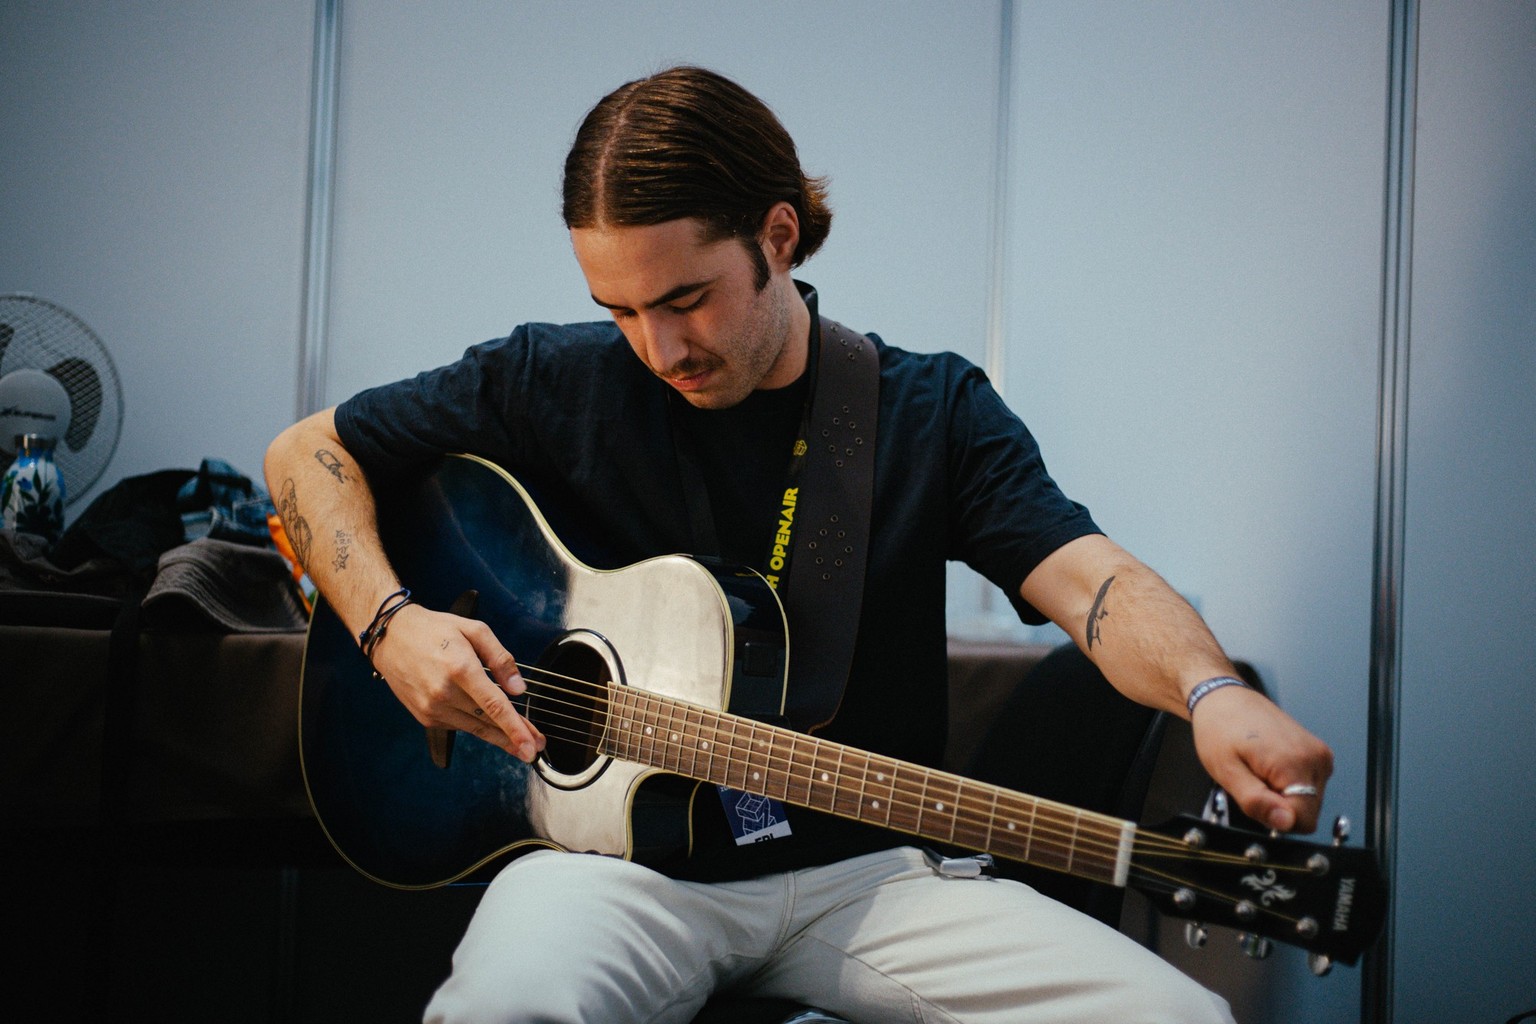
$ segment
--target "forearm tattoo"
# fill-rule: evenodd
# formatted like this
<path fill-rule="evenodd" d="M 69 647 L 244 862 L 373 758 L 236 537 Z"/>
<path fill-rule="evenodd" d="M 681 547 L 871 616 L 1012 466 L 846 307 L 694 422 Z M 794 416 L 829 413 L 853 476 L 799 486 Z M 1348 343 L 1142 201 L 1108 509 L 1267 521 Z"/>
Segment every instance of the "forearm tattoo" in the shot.
<path fill-rule="evenodd" d="M 1110 575 L 1100 587 L 1086 620 L 1085 632 L 1087 649 L 1091 650 L 1096 642 L 1102 642 L 1102 620 L 1108 617 L 1109 611 L 1105 604 L 1107 594 L 1116 577 Z"/>
<path fill-rule="evenodd" d="M 310 564 L 310 555 L 312 547 L 312 531 L 306 520 L 299 512 L 295 483 L 291 478 L 284 482 L 277 504 L 277 510 L 294 553 L 300 564 L 306 567 Z"/>
<path fill-rule="evenodd" d="M 315 459 L 340 483 L 347 483 L 347 478 L 343 471 L 341 460 L 332 452 L 326 449 L 320 449 L 315 452 Z"/>
<path fill-rule="evenodd" d="M 345 571 L 350 553 L 351 535 L 345 531 L 337 529 L 335 533 L 335 545 L 336 553 L 332 563 L 337 572 Z"/>

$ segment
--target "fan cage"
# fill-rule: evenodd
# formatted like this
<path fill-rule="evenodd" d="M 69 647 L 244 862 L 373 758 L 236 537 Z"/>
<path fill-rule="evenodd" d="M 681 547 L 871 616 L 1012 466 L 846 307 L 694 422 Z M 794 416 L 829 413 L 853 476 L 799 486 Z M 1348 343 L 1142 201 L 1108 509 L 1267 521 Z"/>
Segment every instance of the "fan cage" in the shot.
<path fill-rule="evenodd" d="M 114 455 L 119 438 L 122 412 L 122 392 L 117 370 L 100 338 L 85 322 L 68 310 L 52 302 L 27 294 L 0 295 L 0 378 L 19 369 L 42 370 L 62 384 L 71 401 L 71 418 L 62 438 L 57 439 L 54 457 L 66 484 L 66 503 L 73 503 L 97 482 Z M 0 453 L 7 463 L 15 454 L 14 437 L 0 437 Z"/>

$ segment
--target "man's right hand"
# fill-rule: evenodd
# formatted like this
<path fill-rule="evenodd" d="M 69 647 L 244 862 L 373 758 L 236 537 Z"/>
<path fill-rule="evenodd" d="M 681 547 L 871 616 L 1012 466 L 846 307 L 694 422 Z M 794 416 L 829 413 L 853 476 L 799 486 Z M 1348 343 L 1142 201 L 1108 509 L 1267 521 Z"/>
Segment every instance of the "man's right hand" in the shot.
<path fill-rule="evenodd" d="M 386 633 L 373 651 L 373 664 L 399 700 L 423 726 L 449 729 L 471 734 L 529 763 L 545 745 L 545 736 L 517 711 L 509 698 L 523 694 L 528 688 L 515 660 L 483 622 L 408 604 L 390 619 Z"/>
<path fill-rule="evenodd" d="M 317 412 L 284 430 L 269 446 L 264 463 L 267 482 L 296 553 L 314 583 L 355 634 L 384 595 L 400 587 L 378 539 L 374 497 L 366 476 L 338 437 L 334 408 Z M 545 737 L 515 709 L 509 698 L 524 693 L 526 684 L 513 657 L 482 622 L 407 604 L 389 618 L 386 631 L 371 652 L 373 665 L 408 711 L 424 726 L 467 732 L 527 762 L 545 747 Z"/>

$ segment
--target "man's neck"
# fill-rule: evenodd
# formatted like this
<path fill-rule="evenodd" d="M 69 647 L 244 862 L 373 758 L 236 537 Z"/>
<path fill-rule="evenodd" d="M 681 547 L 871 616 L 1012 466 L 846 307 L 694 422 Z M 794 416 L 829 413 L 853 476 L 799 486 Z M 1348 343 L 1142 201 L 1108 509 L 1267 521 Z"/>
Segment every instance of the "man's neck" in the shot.
<path fill-rule="evenodd" d="M 788 386 L 801 378 L 806 372 L 809 361 L 811 331 L 813 327 L 814 290 L 792 281 L 787 285 L 792 290 L 786 301 L 789 315 L 783 350 L 768 374 L 759 385 L 759 389 L 774 389 Z M 769 287 L 779 287 L 778 281 Z"/>

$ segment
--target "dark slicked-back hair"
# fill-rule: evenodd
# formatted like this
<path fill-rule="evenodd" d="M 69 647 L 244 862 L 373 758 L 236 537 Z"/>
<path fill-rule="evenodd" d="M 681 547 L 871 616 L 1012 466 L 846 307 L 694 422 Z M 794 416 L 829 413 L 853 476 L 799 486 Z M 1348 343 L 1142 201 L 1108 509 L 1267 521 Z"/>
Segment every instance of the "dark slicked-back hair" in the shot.
<path fill-rule="evenodd" d="M 600 101 L 583 120 L 564 165 L 563 215 L 567 228 L 652 225 L 683 218 L 699 218 L 707 225 L 707 241 L 737 236 L 758 256 L 760 285 L 766 284 L 766 264 L 754 242 L 770 207 L 781 201 L 791 203 L 799 217 L 800 239 L 792 263 L 797 266 L 820 248 L 831 224 L 824 179 L 804 176 L 793 140 L 769 108 L 745 89 L 715 72 L 693 66 L 679 66 L 619 87 Z"/>

